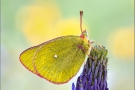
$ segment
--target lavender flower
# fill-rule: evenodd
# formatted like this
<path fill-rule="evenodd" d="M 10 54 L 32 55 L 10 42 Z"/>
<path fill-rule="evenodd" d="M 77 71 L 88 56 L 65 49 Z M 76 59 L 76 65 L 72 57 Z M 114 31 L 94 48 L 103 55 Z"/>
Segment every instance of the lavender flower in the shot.
<path fill-rule="evenodd" d="M 107 54 L 107 50 L 104 48 L 98 46 L 94 46 L 91 51 L 90 54 L 92 58 L 88 58 L 86 64 L 84 66 L 82 73 L 78 78 L 76 84 L 76 88 L 73 82 L 72 86 L 72 90 L 110 90 L 108 89 L 107 80 L 107 65 L 108 61 Z M 96 58 L 98 59 L 95 59 Z"/>

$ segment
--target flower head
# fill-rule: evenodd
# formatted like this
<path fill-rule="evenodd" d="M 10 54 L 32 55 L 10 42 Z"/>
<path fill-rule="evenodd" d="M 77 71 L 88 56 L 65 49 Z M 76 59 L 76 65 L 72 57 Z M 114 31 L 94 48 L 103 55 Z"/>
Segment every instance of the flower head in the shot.
<path fill-rule="evenodd" d="M 107 68 L 108 58 L 106 57 L 107 55 L 107 50 L 105 48 L 98 46 L 94 46 L 91 51 L 90 54 L 92 58 L 88 58 L 86 64 L 84 66 L 83 70 L 81 74 L 78 78 L 76 84 L 76 88 L 73 82 L 72 86 L 72 90 L 110 90 L 108 89 L 107 80 Z"/>

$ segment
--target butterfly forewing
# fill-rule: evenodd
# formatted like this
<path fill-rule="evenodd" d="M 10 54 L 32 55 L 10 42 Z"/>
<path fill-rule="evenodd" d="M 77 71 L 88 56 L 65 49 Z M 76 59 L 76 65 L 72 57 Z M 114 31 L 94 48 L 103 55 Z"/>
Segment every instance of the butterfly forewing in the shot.
<path fill-rule="evenodd" d="M 48 44 L 43 45 L 36 53 L 34 60 L 34 64 L 36 68 L 37 73 L 44 78 L 54 83 L 63 83 L 69 81 L 78 71 L 85 59 L 86 54 L 85 53 L 83 50 L 78 48 L 78 45 L 82 45 L 83 43 L 83 39 L 78 36 L 63 36 L 65 37 L 58 38 L 53 41 L 48 43 Z"/>

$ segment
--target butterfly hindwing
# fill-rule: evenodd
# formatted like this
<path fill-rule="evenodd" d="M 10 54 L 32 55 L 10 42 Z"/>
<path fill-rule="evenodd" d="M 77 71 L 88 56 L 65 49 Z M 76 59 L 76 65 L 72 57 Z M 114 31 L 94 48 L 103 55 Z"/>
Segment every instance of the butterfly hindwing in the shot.
<path fill-rule="evenodd" d="M 21 53 L 20 57 L 19 57 L 22 64 L 29 70 L 34 73 L 36 73 L 36 72 L 33 66 L 33 62 L 32 62 L 35 54 L 36 52 L 43 44 L 40 45 L 36 46 L 35 46 L 28 49 Z"/>

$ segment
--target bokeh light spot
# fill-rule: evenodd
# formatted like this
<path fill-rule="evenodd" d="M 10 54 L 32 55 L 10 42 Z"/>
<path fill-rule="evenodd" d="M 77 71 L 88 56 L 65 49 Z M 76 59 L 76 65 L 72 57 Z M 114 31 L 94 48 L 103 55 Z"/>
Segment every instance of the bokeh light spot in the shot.
<path fill-rule="evenodd" d="M 55 29 L 56 27 L 56 31 L 59 31 L 60 35 L 65 35 L 63 36 L 68 35 L 80 35 L 81 33 L 80 24 L 79 17 L 78 19 L 76 18 L 68 18 L 70 19 L 62 20 L 61 21 L 57 23 Z M 82 28 L 83 30 L 87 28 L 88 30 L 88 28 L 85 23 L 83 23 Z"/>
<path fill-rule="evenodd" d="M 39 44 L 43 42 L 45 42 L 45 41 L 50 39 L 50 37 L 54 38 L 57 33 L 56 31 L 54 34 L 53 28 L 54 24 L 60 19 L 61 15 L 59 9 L 56 5 L 50 4 L 46 4 L 48 5 L 40 6 L 36 5 L 32 5 L 30 6 L 24 7 L 18 11 L 17 16 L 17 22 L 18 20 L 21 25 L 18 26 L 20 26 L 19 29 L 22 30 L 23 33 L 30 44 L 35 45 Z M 22 18 L 19 18 L 20 17 Z"/>
<path fill-rule="evenodd" d="M 68 35 L 79 35 L 81 34 L 80 25 L 80 18 L 67 18 L 69 19 L 62 18 L 62 16 L 59 7 L 56 5 L 51 3 L 43 6 L 35 5 L 33 5 L 24 7 L 18 11 L 17 16 L 17 21 L 20 25 L 17 24 L 18 28 L 23 31 L 22 32 L 26 38 L 27 41 L 32 45 L 37 45 L 44 42 L 57 37 Z M 85 29 L 87 28 L 84 22 L 82 26 L 84 30 Z M 79 15 L 79 10 L 78 12 L 78 17 Z"/>
<path fill-rule="evenodd" d="M 133 27 L 129 27 L 125 28 L 121 28 L 112 33 L 112 34 L 109 39 L 109 44 L 111 47 L 113 54 L 118 57 L 125 58 L 133 57 L 134 55 L 134 31 Z"/>

